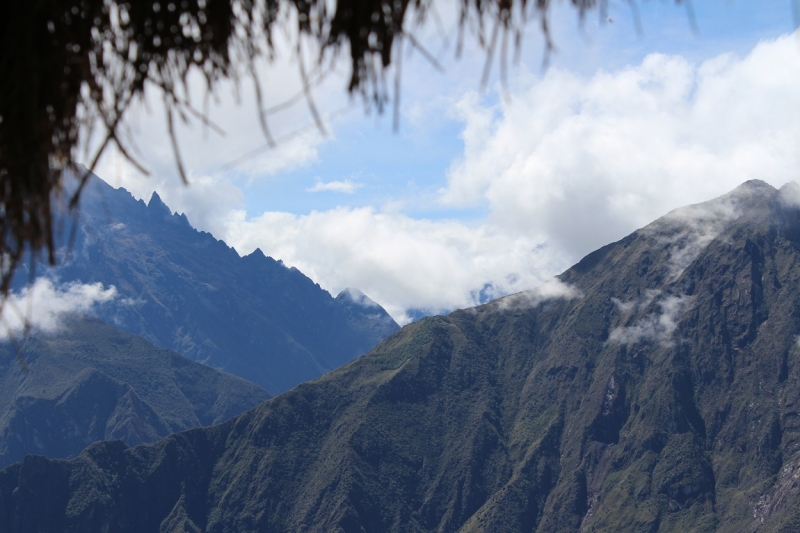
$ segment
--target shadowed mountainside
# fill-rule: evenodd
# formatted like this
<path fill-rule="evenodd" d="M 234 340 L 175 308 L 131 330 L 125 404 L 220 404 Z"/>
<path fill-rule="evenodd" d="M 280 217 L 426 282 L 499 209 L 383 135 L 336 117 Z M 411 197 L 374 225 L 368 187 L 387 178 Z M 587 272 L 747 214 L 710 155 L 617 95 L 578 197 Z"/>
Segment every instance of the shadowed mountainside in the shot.
<path fill-rule="evenodd" d="M 177 431 L 220 423 L 251 408 L 270 397 L 265 390 L 240 378 L 210 368 L 93 319 L 73 318 L 63 330 L 54 335 L 38 335 L 27 338 L 23 351 L 29 372 L 24 373 L 13 348 L 6 342 L 0 348 L 0 465 L 6 466 L 30 453 L 63 458 L 78 455 L 89 443 L 106 439 L 119 439 L 130 445 L 153 442 Z"/>
<path fill-rule="evenodd" d="M 70 219 L 64 222 L 59 267 L 49 273 L 61 282 L 101 283 L 115 286 L 120 295 L 115 304 L 107 304 L 97 310 L 100 318 L 122 329 L 195 360 L 248 379 L 277 394 L 301 382 L 313 379 L 368 351 L 399 327 L 384 309 L 355 289 L 344 290 L 336 299 L 295 268 L 289 268 L 258 250 L 244 257 L 210 234 L 193 229 L 184 215 L 173 214 L 155 193 L 148 204 L 134 199 L 125 189 L 115 189 L 93 176 L 82 198 L 78 225 L 74 233 Z M 30 273 L 22 269 L 16 277 L 19 288 L 30 279 Z"/>
<path fill-rule="evenodd" d="M 158 531 L 531 532 L 794 532 L 800 529 L 800 349 L 797 338 L 800 328 L 800 188 L 791 183 L 779 191 L 757 180 L 711 202 L 677 210 L 625 238 L 596 251 L 546 286 L 443 317 L 424 318 L 392 335 L 365 357 L 267 402 L 227 423 L 171 436 L 154 445 L 129 448 L 115 442 L 95 444 L 71 462 L 31 457 L 0 472 L 0 530 L 23 533 L 49 529 L 67 531 Z"/>

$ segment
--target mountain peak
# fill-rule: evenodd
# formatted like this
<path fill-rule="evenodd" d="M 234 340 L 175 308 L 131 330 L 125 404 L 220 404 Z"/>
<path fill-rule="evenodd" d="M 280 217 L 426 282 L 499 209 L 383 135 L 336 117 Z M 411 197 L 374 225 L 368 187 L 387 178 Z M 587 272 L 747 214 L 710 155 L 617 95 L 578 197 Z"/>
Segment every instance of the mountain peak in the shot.
<path fill-rule="evenodd" d="M 800 185 L 794 181 L 789 181 L 779 189 L 780 198 L 784 205 L 788 205 L 796 207 L 800 206 Z"/>
<path fill-rule="evenodd" d="M 752 179 L 744 182 L 735 188 L 730 192 L 735 193 L 740 191 L 745 192 L 772 192 L 776 191 L 775 187 L 764 181 L 759 179 Z"/>
<path fill-rule="evenodd" d="M 62 281 L 99 282 L 117 287 L 121 299 L 137 303 L 133 305 L 115 306 L 99 313 L 102 318 L 126 330 L 193 359 L 247 378 L 272 391 L 281 392 L 347 362 L 369 350 L 379 341 L 397 329 L 397 325 L 382 314 L 383 309 L 341 305 L 299 270 L 288 268 L 258 250 L 243 258 L 232 248 L 209 233 L 194 230 L 184 215 L 172 213 L 157 191 L 147 200 L 135 200 L 129 193 L 112 188 L 96 178 L 104 189 L 93 194 L 83 206 L 81 224 L 76 235 L 76 249 L 90 249 L 93 253 L 77 256 L 59 267 L 58 276 Z M 100 230 L 91 228 L 102 228 L 103 247 L 98 246 L 94 234 Z M 126 232 L 113 231 L 116 224 L 124 225 Z"/>
<path fill-rule="evenodd" d="M 752 207 L 761 202 L 773 199 L 778 192 L 776 188 L 762 180 L 754 179 L 745 182 L 738 186 L 728 193 L 716 199 L 703 203 L 708 204 L 714 202 L 733 202 L 739 207 Z"/>
<path fill-rule="evenodd" d="M 168 206 L 164 203 L 158 193 L 154 191 L 148 203 L 148 207 L 152 212 L 157 214 L 172 215 L 172 213 Z"/>
<path fill-rule="evenodd" d="M 344 303 L 356 305 L 364 307 L 378 307 L 378 304 L 357 288 L 348 287 L 342 291 L 336 296 L 336 300 Z"/>

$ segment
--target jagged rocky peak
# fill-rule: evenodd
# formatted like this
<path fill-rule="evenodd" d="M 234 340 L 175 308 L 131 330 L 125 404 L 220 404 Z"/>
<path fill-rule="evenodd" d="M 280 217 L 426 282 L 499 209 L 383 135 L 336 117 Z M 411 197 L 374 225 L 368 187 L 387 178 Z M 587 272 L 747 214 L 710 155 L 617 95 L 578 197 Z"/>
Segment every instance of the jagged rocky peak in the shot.
<path fill-rule="evenodd" d="M 156 191 L 154 191 L 148 203 L 148 208 L 153 211 L 159 214 L 172 215 L 172 212 L 169 208 L 163 201 Z"/>
<path fill-rule="evenodd" d="M 72 254 L 52 273 L 64 282 L 97 283 L 117 288 L 119 299 L 97 310 L 101 319 L 163 347 L 171 349 L 192 359 L 252 380 L 275 394 L 320 375 L 364 353 L 399 327 L 379 305 L 370 313 L 358 313 L 335 302 L 333 297 L 298 270 L 266 257 L 260 249 L 243 258 L 227 244 L 191 227 L 184 215 L 173 214 L 156 192 L 146 206 L 123 190 L 113 188 L 97 177 L 91 178 L 81 209 L 79 227 L 73 238 L 66 232 L 62 248 L 71 247 Z"/>

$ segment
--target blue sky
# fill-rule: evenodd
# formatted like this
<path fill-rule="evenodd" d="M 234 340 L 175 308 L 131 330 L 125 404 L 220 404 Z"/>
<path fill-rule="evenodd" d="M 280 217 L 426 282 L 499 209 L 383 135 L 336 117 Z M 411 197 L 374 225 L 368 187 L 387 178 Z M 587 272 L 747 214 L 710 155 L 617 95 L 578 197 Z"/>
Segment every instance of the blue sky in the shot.
<path fill-rule="evenodd" d="M 391 113 L 366 119 L 358 106 L 334 124 L 335 139 L 320 145 L 317 160 L 298 169 L 282 173 L 274 179 L 241 183 L 247 192 L 246 208 L 249 215 L 278 210 L 299 214 L 345 205 L 356 207 L 381 204 L 401 198 L 409 199 L 404 212 L 414 216 L 430 218 L 479 217 L 486 214 L 482 209 L 443 209 L 429 198 L 444 182 L 449 166 L 464 151 L 460 136 L 462 122 L 455 117 L 440 116 L 437 120 L 418 125 L 402 119 L 400 131 L 394 131 Z M 793 28 L 791 4 L 788 0 L 761 1 L 707 1 L 693 3 L 697 33 L 692 27 L 689 11 L 669 1 L 651 1 L 642 3 L 638 11 L 642 33 L 637 33 L 632 10 L 624 1 L 611 5 L 609 12 L 612 22 L 599 23 L 599 13 L 590 13 L 584 23 L 583 36 L 573 8 L 556 4 L 554 38 L 559 50 L 550 57 L 550 65 L 589 76 L 598 70 L 614 70 L 638 63 L 649 53 L 678 54 L 696 62 L 723 53 L 746 54 L 761 40 L 787 33 Z M 438 90 L 445 92 L 479 88 L 479 71 L 470 77 L 450 79 L 447 73 L 436 73 L 417 56 L 414 66 L 433 78 Z M 523 68 L 539 76 L 544 51 L 535 25 L 526 37 Z M 319 181 L 351 181 L 360 185 L 354 193 L 344 195 L 335 191 L 307 193 Z M 495 75 L 492 86 L 482 97 L 488 102 L 497 102 L 499 81 Z M 457 67 L 450 52 L 443 52 L 440 57 L 449 69 Z M 424 98 L 419 88 L 407 89 L 414 98 Z"/>
<path fill-rule="evenodd" d="M 393 129 L 392 114 L 365 113 L 361 104 L 345 95 L 346 64 L 314 90 L 314 99 L 325 120 L 325 133 L 318 131 L 304 102 L 269 118 L 275 135 L 287 139 L 276 148 L 239 160 L 265 144 L 248 84 L 242 83 L 238 105 L 229 86 L 221 86 L 209 115 L 227 132 L 223 138 L 194 124 L 179 130 L 181 148 L 191 179 L 188 189 L 179 183 L 156 97 L 127 117 L 140 158 L 154 175 L 145 179 L 113 152 L 106 153 L 96 173 L 114 186 L 122 186 L 146 201 L 155 189 L 173 210 L 186 213 L 190 221 L 246 254 L 257 248 L 298 268 L 334 294 L 350 285 L 361 289 L 404 323 L 411 308 L 439 312 L 476 304 L 480 289 L 492 296 L 528 289 L 555 275 L 593 249 L 621 237 L 674 208 L 722 194 L 746 179 L 760 178 L 778 186 L 795 177 L 800 131 L 792 121 L 800 107 L 800 42 L 793 35 L 792 0 L 693 2 L 698 32 L 693 32 L 686 9 L 669 1 L 651 0 L 638 3 L 642 32 L 638 34 L 627 2 L 610 3 L 608 21 L 591 12 L 581 26 L 568 2 L 557 3 L 550 20 L 557 51 L 544 69 L 542 39 L 535 23 L 527 29 L 519 64 L 510 67 L 507 84 L 502 84 L 496 67 L 484 91 L 479 83 L 485 55 L 472 41 L 458 62 L 432 26 L 420 28 L 418 37 L 439 56 L 445 72 L 439 73 L 417 53 L 404 53 L 399 132 Z M 276 104 L 295 94 L 300 84 L 292 56 L 280 50 L 277 62 L 260 70 L 267 98 Z M 449 3 L 436 3 L 448 28 Z"/>

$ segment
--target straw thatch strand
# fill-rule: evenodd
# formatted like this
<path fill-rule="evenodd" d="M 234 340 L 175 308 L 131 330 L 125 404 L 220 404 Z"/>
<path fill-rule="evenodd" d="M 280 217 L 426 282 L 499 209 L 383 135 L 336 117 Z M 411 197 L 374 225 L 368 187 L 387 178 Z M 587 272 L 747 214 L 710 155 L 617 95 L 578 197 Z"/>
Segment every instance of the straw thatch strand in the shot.
<path fill-rule="evenodd" d="M 146 172 L 131 150 L 120 122 L 131 104 L 142 98 L 146 85 L 162 92 L 171 134 L 174 119 L 198 113 L 186 101 L 186 79 L 191 68 L 201 72 L 211 92 L 219 79 L 254 74 L 253 60 L 273 57 L 273 33 L 279 29 L 315 46 L 320 60 L 348 52 L 351 72 L 347 90 L 362 97 L 367 105 L 381 110 L 388 100 L 385 72 L 393 60 L 392 48 L 397 39 L 408 35 L 408 43 L 416 44 L 408 28 L 423 21 L 433 7 L 432 0 L 154 0 L 124 2 L 118 0 L 28 0 L 0 2 L 0 295 L 7 296 L 13 270 L 27 251 L 54 264 L 53 213 L 55 205 L 76 206 L 82 186 L 66 195 L 61 186 L 65 173 L 72 172 L 85 180 L 88 173 L 73 162 L 81 158 L 91 170 L 106 147 L 113 145 L 136 166 Z M 550 0 L 456 0 L 460 12 L 459 44 L 465 34 L 476 39 L 492 58 L 496 43 L 512 38 L 518 44 L 524 24 L 536 20 L 549 43 L 547 17 Z M 570 0 L 581 17 L 588 9 L 604 10 L 604 0 Z M 178 172 L 186 179 L 178 153 L 175 149 Z M 267 140 L 272 140 L 265 118 L 262 123 Z M 255 78 L 260 109 L 263 95 Z M 308 82 L 311 73 L 302 68 L 303 79 Z"/>

